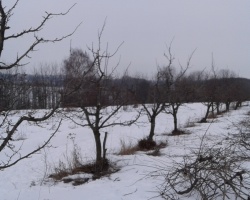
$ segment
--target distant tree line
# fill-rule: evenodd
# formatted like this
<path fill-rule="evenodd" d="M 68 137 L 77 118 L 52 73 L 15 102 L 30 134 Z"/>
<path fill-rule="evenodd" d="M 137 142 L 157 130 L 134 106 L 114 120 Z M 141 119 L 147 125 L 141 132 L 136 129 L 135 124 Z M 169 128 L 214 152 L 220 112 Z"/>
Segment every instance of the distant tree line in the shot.
<path fill-rule="evenodd" d="M 113 105 L 121 103 L 125 105 L 147 104 L 158 103 L 175 103 L 176 105 L 191 102 L 203 102 L 207 107 L 208 113 L 210 111 L 219 113 L 221 105 L 224 104 L 227 112 L 232 104 L 236 110 L 240 106 L 242 102 L 250 100 L 250 79 L 236 77 L 233 73 L 228 70 L 220 70 L 216 76 L 211 76 L 202 72 L 195 72 L 188 74 L 185 73 L 175 80 L 174 75 L 169 69 L 163 68 L 156 73 L 155 77 L 151 80 L 139 77 L 134 77 L 126 75 L 120 78 L 108 77 L 102 80 L 105 84 L 106 91 L 102 95 L 104 105 Z M 68 59 L 64 61 L 64 68 L 63 73 L 53 75 L 49 73 L 37 73 L 33 75 L 27 75 L 24 73 L 0 73 L 0 110 L 19 109 L 46 109 L 54 107 L 56 103 L 61 99 L 61 107 L 70 107 L 91 106 L 95 105 L 98 97 L 96 87 L 93 83 L 99 78 L 95 76 L 94 68 L 90 67 L 92 63 L 88 55 L 79 50 L 75 50 Z M 68 91 L 75 91 L 68 95 L 64 96 Z M 121 98 L 118 100 L 117 95 Z"/>
<path fill-rule="evenodd" d="M 14 74 L 11 72 L 7 74 L 0 73 L 0 110 L 4 110 L 17 109 L 15 110 L 24 109 L 46 109 L 53 108 L 60 97 L 60 91 L 62 88 L 62 81 L 61 77 L 57 76 L 47 75 L 33 75 L 19 74 L 21 73 Z"/>

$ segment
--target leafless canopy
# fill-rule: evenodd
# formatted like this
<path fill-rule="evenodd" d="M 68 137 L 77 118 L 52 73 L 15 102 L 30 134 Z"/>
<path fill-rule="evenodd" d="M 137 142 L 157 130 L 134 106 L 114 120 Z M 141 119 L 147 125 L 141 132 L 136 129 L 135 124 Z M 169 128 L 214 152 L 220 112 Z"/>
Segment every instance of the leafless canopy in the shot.
<path fill-rule="evenodd" d="M 30 58 L 31 52 L 35 51 L 35 46 L 36 48 L 39 44 L 48 43 L 52 43 L 61 41 L 66 38 L 71 36 L 75 32 L 79 25 L 70 33 L 66 35 L 56 38 L 52 39 L 41 38 L 38 34 L 46 25 L 48 21 L 52 18 L 56 16 L 62 16 L 66 15 L 71 10 L 73 6 L 65 12 L 56 14 L 45 12 L 45 15 L 38 25 L 35 27 L 31 27 L 20 32 L 8 35 L 8 30 L 11 30 L 11 27 L 9 27 L 9 23 L 20 0 L 16 0 L 16 1 L 12 7 L 8 9 L 3 5 L 2 1 L 0 1 L 0 56 L 1 59 L 0 64 L 0 71 L 13 69 L 14 74 L 10 76 L 15 78 L 15 75 L 18 73 L 14 69 L 18 69 L 19 67 L 28 64 L 24 62 L 25 57 Z M 21 154 L 21 147 L 26 144 L 20 145 L 15 145 L 14 136 L 18 131 L 18 129 L 22 123 L 29 122 L 34 124 L 38 124 L 43 121 L 48 119 L 53 116 L 60 105 L 60 100 L 58 100 L 50 111 L 46 111 L 43 115 L 38 116 L 35 111 L 29 112 L 20 116 L 20 118 L 15 121 L 12 117 L 15 112 L 13 111 L 14 107 L 15 101 L 8 107 L 2 108 L 0 107 L 0 153 L 4 158 L 0 163 L 0 170 L 10 167 L 22 160 L 29 157 L 33 154 L 39 151 L 47 145 L 53 137 L 57 131 L 61 123 L 62 122 L 58 122 L 58 126 L 55 132 L 52 133 L 49 138 L 36 148 L 25 154 Z M 14 60 L 9 63 L 4 62 L 2 58 L 2 54 L 4 50 L 5 42 L 9 40 L 17 41 L 17 39 L 23 36 L 33 34 L 33 41 L 26 50 L 19 55 Z M 6 92 L 4 95 L 11 99 L 14 95 L 14 101 L 18 97 L 18 93 L 21 83 L 14 85 L 15 91 L 11 94 Z M 6 82 L 7 79 L 1 79 L 0 84 L 5 86 L 7 84 L 12 82 Z"/>
<path fill-rule="evenodd" d="M 16 59 L 9 63 L 5 63 L 4 61 L 0 61 L 0 69 L 11 69 L 11 68 L 25 65 L 28 63 L 21 62 L 26 58 L 30 58 L 30 53 L 34 51 L 35 51 L 35 46 L 36 48 L 39 44 L 48 43 L 53 43 L 61 41 L 66 38 L 71 36 L 77 29 L 80 24 L 76 27 L 74 31 L 66 35 L 57 38 L 49 39 L 48 39 L 38 36 L 38 34 L 46 25 L 48 21 L 54 17 L 67 15 L 74 5 L 65 12 L 59 13 L 51 13 L 45 12 L 45 15 L 40 23 L 35 27 L 31 27 L 20 32 L 9 35 L 7 34 L 7 30 L 12 29 L 8 25 L 10 21 L 13 14 L 14 9 L 16 8 L 20 0 L 17 0 L 12 7 L 7 10 L 6 9 L 2 3 L 2 1 L 0 1 L 0 13 L 1 17 L 0 22 L 0 57 L 1 57 L 4 47 L 4 45 L 5 41 L 19 38 L 25 35 L 29 35 L 33 34 L 34 39 L 33 40 L 33 41 L 27 49 L 19 55 L 17 55 Z"/>

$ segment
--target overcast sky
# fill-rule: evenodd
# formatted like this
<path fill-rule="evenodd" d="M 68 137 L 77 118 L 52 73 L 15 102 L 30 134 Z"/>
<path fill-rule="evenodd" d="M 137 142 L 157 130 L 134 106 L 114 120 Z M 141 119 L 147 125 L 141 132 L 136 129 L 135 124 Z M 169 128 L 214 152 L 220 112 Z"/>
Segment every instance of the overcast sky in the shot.
<path fill-rule="evenodd" d="M 163 55 L 166 48 L 173 38 L 172 51 L 175 57 L 177 67 L 179 61 L 183 66 L 194 49 L 197 49 L 193 57 L 191 70 L 195 70 L 210 69 L 213 55 L 216 68 L 233 70 L 240 76 L 250 78 L 250 0 L 198 0 L 34 0 L 20 0 L 19 4 L 15 10 L 11 20 L 9 34 L 38 24 L 45 12 L 62 12 L 66 10 L 75 3 L 78 3 L 67 16 L 54 18 L 42 32 L 41 36 L 51 38 L 60 36 L 69 33 L 81 22 L 83 22 L 77 31 L 71 38 L 73 48 L 80 48 L 87 50 L 86 45 L 91 46 L 92 43 L 97 44 L 97 33 L 104 23 L 105 18 L 107 18 L 105 30 L 102 40 L 104 48 L 108 42 L 111 53 L 123 40 L 124 43 L 111 64 L 116 63 L 121 56 L 120 70 L 123 70 L 131 63 L 129 70 L 130 74 L 141 74 L 146 75 L 150 78 L 155 71 L 158 65 L 162 66 L 166 61 Z M 37 66 L 41 63 L 57 63 L 60 65 L 65 58 L 69 55 L 70 43 L 70 38 L 62 42 L 51 45 L 45 45 L 39 46 L 38 51 L 33 53 L 30 62 L 30 66 Z M 6 43 L 4 57 L 5 61 L 13 58 L 26 47 L 31 43 L 30 38 L 23 37 L 22 40 Z M 2 1 L 8 8 L 14 1 L 12 0 L 4 0 Z"/>

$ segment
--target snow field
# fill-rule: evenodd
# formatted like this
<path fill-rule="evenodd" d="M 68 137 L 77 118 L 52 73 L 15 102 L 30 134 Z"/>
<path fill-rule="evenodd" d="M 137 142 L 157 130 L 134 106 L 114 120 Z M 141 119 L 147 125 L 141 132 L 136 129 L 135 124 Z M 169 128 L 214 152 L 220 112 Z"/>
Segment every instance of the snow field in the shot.
<path fill-rule="evenodd" d="M 30 158 L 22 161 L 16 165 L 1 172 L 0 187 L 0 199 L 7 200 L 17 199 L 20 200 L 65 200 L 69 199 L 76 200 L 88 199 L 95 200 L 145 200 L 159 195 L 157 187 L 162 183 L 163 177 L 149 176 L 155 171 L 159 171 L 164 168 L 171 168 L 172 162 L 181 161 L 183 155 L 188 155 L 191 150 L 199 148 L 202 137 L 206 132 L 205 145 L 212 145 L 218 142 L 229 134 L 233 134 L 236 131 L 235 124 L 247 117 L 245 113 L 249 112 L 250 107 L 244 107 L 239 110 L 229 112 L 215 119 L 213 123 L 196 123 L 194 127 L 184 128 L 192 134 L 187 135 L 173 136 L 168 135 L 173 128 L 173 116 L 162 114 L 156 120 L 155 141 L 167 141 L 168 145 L 166 148 L 160 150 L 162 155 L 158 157 L 149 156 L 144 152 L 138 152 L 134 155 L 122 156 L 117 155 L 120 149 L 121 141 L 136 144 L 138 140 L 146 137 L 149 132 L 149 124 L 146 116 L 142 116 L 139 120 L 140 123 L 127 127 L 114 126 L 108 128 L 102 132 L 108 131 L 108 137 L 107 143 L 108 153 L 108 158 L 115 163 L 121 168 L 118 172 L 106 177 L 77 186 L 60 182 L 56 183 L 49 179 L 47 177 L 58 164 L 59 160 L 66 162 L 70 157 L 70 153 L 75 145 L 81 153 L 82 161 L 87 162 L 95 159 L 95 147 L 93 135 L 88 128 L 78 126 L 68 119 L 64 119 L 61 126 L 49 146 L 44 149 L 39 153 L 34 155 Z M 26 153 L 36 147 L 48 138 L 51 133 L 55 130 L 60 119 L 59 113 L 57 116 L 46 121 L 37 126 L 25 122 L 18 130 L 17 137 L 23 139 L 16 141 L 17 146 L 22 144 L 21 153 Z M 185 104 L 180 110 L 178 114 L 179 126 L 183 128 L 188 121 L 198 122 L 205 113 L 205 106 L 199 103 Z M 121 119 L 129 119 L 137 113 L 132 108 L 127 111 L 121 111 Z M 22 114 L 23 111 L 13 117 L 13 121 L 18 119 L 18 115 Z M 4 155 L 0 155 L 0 160 L 4 159 Z M 161 200 L 160 196 L 154 199 Z"/>

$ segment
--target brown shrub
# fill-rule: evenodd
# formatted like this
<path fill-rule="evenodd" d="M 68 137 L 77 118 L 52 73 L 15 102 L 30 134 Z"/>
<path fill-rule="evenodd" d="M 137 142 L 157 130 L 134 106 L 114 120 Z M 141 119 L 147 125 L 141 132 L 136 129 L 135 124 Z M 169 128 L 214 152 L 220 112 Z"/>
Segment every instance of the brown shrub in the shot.
<path fill-rule="evenodd" d="M 138 146 L 140 150 L 151 150 L 155 148 L 156 146 L 156 142 L 155 141 L 151 141 L 147 139 L 141 139 L 140 141 L 139 139 Z"/>
<path fill-rule="evenodd" d="M 119 142 L 121 143 L 121 147 L 118 153 L 118 155 L 131 155 L 135 154 L 135 152 L 139 150 L 138 145 L 136 145 L 132 144 L 131 140 L 128 144 L 124 143 L 126 142 L 122 140 Z"/>

